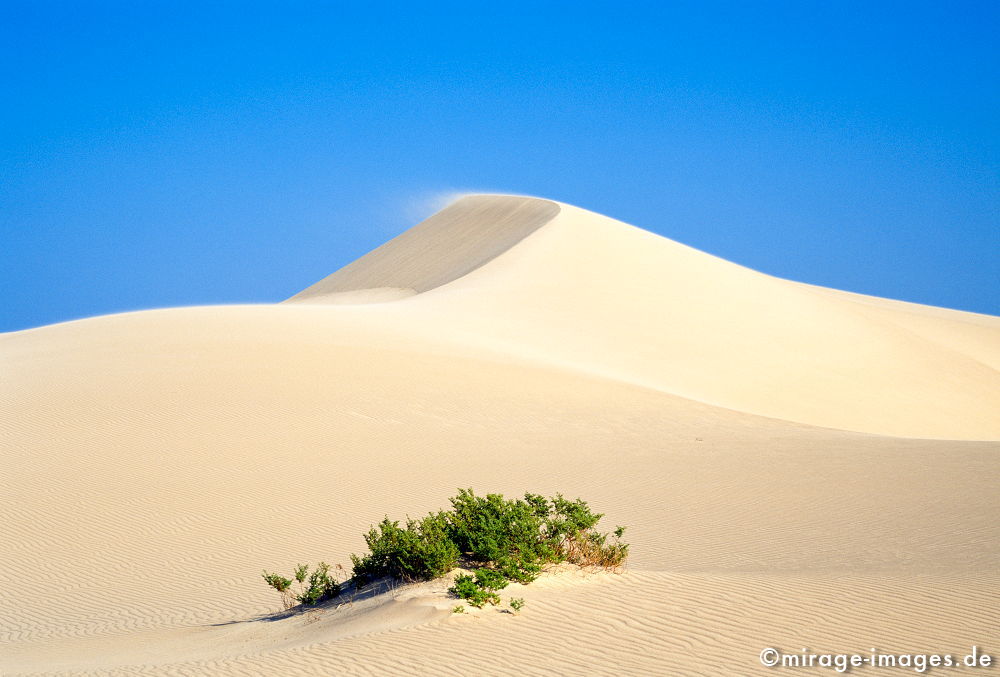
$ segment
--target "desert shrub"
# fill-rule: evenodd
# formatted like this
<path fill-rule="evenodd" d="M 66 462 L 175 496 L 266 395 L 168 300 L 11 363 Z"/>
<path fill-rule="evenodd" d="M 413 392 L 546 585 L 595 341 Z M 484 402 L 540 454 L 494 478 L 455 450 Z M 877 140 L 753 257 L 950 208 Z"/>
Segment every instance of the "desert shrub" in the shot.
<path fill-rule="evenodd" d="M 263 577 L 267 584 L 281 594 L 283 604 L 286 609 L 291 609 L 296 601 L 305 606 L 314 606 L 319 603 L 335 597 L 340 593 L 340 586 L 336 579 L 330 575 L 331 566 L 321 561 L 310 575 L 308 565 L 299 565 L 295 568 L 293 576 L 299 587 L 297 594 L 291 589 L 293 581 L 274 573 L 263 571 Z"/>
<path fill-rule="evenodd" d="M 525 600 L 522 598 L 512 598 L 509 600 L 509 604 L 514 614 L 519 614 L 525 603 Z"/>
<path fill-rule="evenodd" d="M 488 603 L 495 605 L 499 604 L 500 598 L 498 594 L 480 583 L 479 578 L 464 574 L 455 577 L 454 585 L 448 591 L 461 599 L 467 600 L 473 606 L 481 608 Z"/>
<path fill-rule="evenodd" d="M 538 494 L 526 493 L 523 499 L 508 500 L 497 494 L 489 494 L 484 497 L 475 496 L 471 489 L 463 489 L 451 501 L 453 510 L 448 515 L 450 536 L 470 560 L 492 565 L 509 580 L 526 583 L 535 579 L 545 564 L 567 561 L 581 565 L 616 569 L 622 565 L 628 554 L 628 546 L 619 540 L 625 528 L 618 528 L 613 543 L 608 543 L 608 535 L 593 530 L 604 514 L 592 512 L 586 501 L 565 499 L 560 493 L 550 500 Z"/>
<path fill-rule="evenodd" d="M 296 599 L 305 606 L 313 606 L 323 601 L 336 597 L 340 591 L 339 583 L 329 575 L 330 566 L 324 562 L 320 562 L 304 584 L 304 588 Z"/>
<path fill-rule="evenodd" d="M 277 574 L 269 573 L 264 570 L 263 576 L 268 585 L 280 593 L 284 593 L 290 588 L 292 581 Z"/>
<path fill-rule="evenodd" d="M 504 567 L 550 560 L 556 555 L 551 544 L 542 533 L 547 506 L 539 505 L 536 500 L 546 502 L 544 498 L 528 494 L 525 500 L 507 500 L 500 494 L 488 494 L 484 497 L 478 497 L 469 489 L 462 489 L 457 496 L 451 499 L 452 510 L 449 514 L 449 534 L 461 551 L 474 561 L 486 563 L 492 562 Z"/>
<path fill-rule="evenodd" d="M 477 588 L 490 592 L 501 589 L 497 581 L 528 583 L 535 579 L 546 564 L 568 561 L 580 565 L 618 569 L 628 556 L 628 545 L 620 541 L 624 528 L 614 531 L 614 541 L 594 528 L 604 515 L 592 511 L 584 500 L 568 500 L 559 493 L 553 499 L 527 492 L 522 499 L 507 499 L 499 494 L 476 495 L 471 489 L 460 489 L 457 496 L 450 499 L 452 509 L 430 514 L 420 521 L 408 519 L 405 528 L 387 517 L 364 537 L 371 553 L 362 557 L 352 555 L 354 582 L 360 584 L 385 576 L 406 580 L 429 580 L 445 574 L 462 560 L 478 568 L 474 582 Z"/>
<path fill-rule="evenodd" d="M 616 537 L 609 544 L 607 535 L 594 532 L 585 533 L 569 541 L 567 547 L 567 561 L 583 566 L 595 566 L 611 570 L 616 570 L 622 566 L 628 555 L 629 544 L 622 543 L 620 539 L 625 527 L 618 527 L 614 533 Z"/>
<path fill-rule="evenodd" d="M 541 573 L 543 564 L 549 561 L 558 561 L 558 559 L 546 560 L 541 560 L 533 558 L 529 555 L 521 555 L 515 556 L 505 557 L 494 563 L 497 568 L 508 580 L 526 584 L 532 582 Z"/>
<path fill-rule="evenodd" d="M 477 608 L 481 608 L 487 603 L 495 605 L 499 604 L 500 598 L 496 591 L 503 589 L 508 585 L 509 581 L 500 571 L 486 568 L 481 568 L 474 571 L 474 575 L 462 574 L 456 577 L 453 585 L 448 591 L 460 598 L 464 599 Z"/>
<path fill-rule="evenodd" d="M 359 584 L 385 576 L 411 581 L 420 580 L 430 580 L 448 573 L 457 564 L 460 553 L 458 548 L 448 535 L 448 519 L 444 512 L 430 514 L 420 521 L 408 519 L 405 530 L 396 522 L 385 518 L 376 528 L 372 528 L 364 538 L 371 552 L 363 557 L 352 555 L 353 579 Z"/>
<path fill-rule="evenodd" d="M 508 585 L 509 581 L 500 571 L 484 568 L 479 568 L 474 573 L 476 585 L 486 590 L 497 591 L 503 589 Z"/>
<path fill-rule="evenodd" d="M 263 577 L 267 584 L 279 593 L 281 597 L 283 606 L 286 610 L 290 608 L 294 605 L 294 597 L 290 590 L 292 580 L 283 577 L 274 573 L 270 573 L 265 570 L 263 573 Z"/>

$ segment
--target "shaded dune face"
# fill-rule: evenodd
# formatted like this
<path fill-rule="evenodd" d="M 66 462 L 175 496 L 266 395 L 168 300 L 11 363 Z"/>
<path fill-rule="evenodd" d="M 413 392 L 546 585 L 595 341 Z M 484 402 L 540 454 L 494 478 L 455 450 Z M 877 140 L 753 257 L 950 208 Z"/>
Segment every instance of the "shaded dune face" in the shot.
<path fill-rule="evenodd" d="M 352 297 L 347 293 L 368 290 L 403 290 L 397 297 L 405 296 L 406 289 L 419 294 L 453 281 L 475 270 L 503 253 L 551 220 L 560 210 L 559 204 L 546 200 L 513 196 L 477 196 L 464 197 L 383 245 L 292 297 L 286 302 L 340 302 Z M 383 292 L 385 297 L 392 299 L 391 292 Z M 367 301 L 372 297 L 357 296 Z"/>

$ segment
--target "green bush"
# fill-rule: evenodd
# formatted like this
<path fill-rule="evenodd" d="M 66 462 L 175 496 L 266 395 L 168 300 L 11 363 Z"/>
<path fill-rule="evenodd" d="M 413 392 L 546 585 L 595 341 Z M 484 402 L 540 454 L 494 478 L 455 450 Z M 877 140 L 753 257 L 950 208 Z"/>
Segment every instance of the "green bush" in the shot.
<path fill-rule="evenodd" d="M 500 600 L 499 594 L 487 588 L 479 582 L 478 577 L 474 577 L 466 574 L 461 574 L 455 578 L 454 584 L 449 590 L 449 592 L 460 598 L 467 600 L 471 605 L 481 609 L 484 605 L 488 603 L 495 605 L 499 604 Z"/>
<path fill-rule="evenodd" d="M 540 573 L 542 564 L 559 560 L 555 541 L 547 537 L 545 520 L 548 514 L 548 501 L 543 497 L 526 493 L 524 500 L 516 499 L 508 500 L 498 494 L 489 494 L 484 497 L 475 496 L 471 489 L 462 489 L 451 501 L 453 510 L 449 514 L 449 534 L 465 556 L 473 562 L 495 565 L 508 579 L 526 583 L 531 581 Z"/>
<path fill-rule="evenodd" d="M 274 573 L 270 573 L 265 570 L 263 573 L 263 577 L 267 584 L 274 589 L 280 594 L 284 609 L 290 609 L 294 604 L 294 596 L 290 589 L 292 582 L 291 580 Z"/>
<path fill-rule="evenodd" d="M 500 571 L 483 568 L 479 568 L 474 573 L 476 585 L 486 590 L 497 591 L 503 589 L 508 585 L 509 581 Z"/>
<path fill-rule="evenodd" d="M 481 608 L 487 603 L 494 605 L 499 604 L 500 598 L 496 591 L 503 589 L 509 584 L 509 580 L 498 570 L 483 568 L 475 570 L 474 575 L 461 574 L 455 578 L 454 584 L 448 591 L 460 598 L 465 599 L 474 606 Z"/>
<path fill-rule="evenodd" d="M 522 598 L 512 598 L 509 600 L 509 604 L 514 614 L 519 614 L 525 603 L 525 600 Z"/>
<path fill-rule="evenodd" d="M 263 577 L 267 584 L 280 593 L 285 609 L 291 609 L 296 601 L 305 606 L 314 606 L 319 603 L 335 597 L 340 593 L 340 585 L 330 574 L 330 565 L 321 561 L 310 575 L 308 565 L 298 565 L 295 570 L 293 576 L 300 586 L 297 594 L 291 590 L 292 581 L 277 574 L 264 571 Z"/>
<path fill-rule="evenodd" d="M 340 591 L 339 583 L 329 575 L 330 566 L 322 561 L 309 576 L 304 588 L 296 599 L 305 606 L 313 606 L 323 601 L 336 597 Z"/>
<path fill-rule="evenodd" d="M 456 566 L 460 553 L 458 548 L 448 535 L 448 519 L 445 513 L 430 514 L 419 521 L 408 519 L 406 529 L 400 528 L 399 523 L 386 518 L 364 537 L 371 552 L 362 558 L 352 554 L 353 578 L 359 584 L 385 576 L 411 581 L 437 578 L 447 573 Z"/>
<path fill-rule="evenodd" d="M 449 515 L 450 535 L 459 548 L 473 559 L 484 562 L 498 562 L 513 555 L 522 554 L 537 556 L 544 543 L 539 540 L 539 533 L 543 523 L 537 508 L 525 501 L 517 500 L 505 500 L 500 494 L 489 494 L 485 497 L 478 497 L 470 490 L 462 489 L 457 496 L 451 499 L 453 509 Z"/>
<path fill-rule="evenodd" d="M 534 580 L 545 564 L 567 561 L 581 565 L 616 569 L 623 564 L 628 554 L 628 545 L 620 541 L 624 528 L 617 528 L 613 542 L 608 543 L 608 535 L 593 530 L 603 515 L 591 511 L 587 503 L 579 499 L 571 501 L 558 494 L 551 500 L 536 494 L 526 493 L 523 499 L 504 499 L 500 494 L 489 494 L 484 497 L 475 496 L 471 489 L 462 489 L 451 501 L 453 510 L 448 514 L 450 536 L 469 560 L 493 566 L 509 580 L 524 583 Z"/>
<path fill-rule="evenodd" d="M 546 564 L 568 561 L 579 565 L 618 569 L 628 556 L 628 545 L 620 541 L 625 528 L 619 527 L 614 533 L 614 540 L 594 529 L 604 515 L 592 512 L 587 503 L 579 499 L 569 500 L 558 494 L 553 499 L 527 492 L 522 499 L 505 499 L 500 493 L 477 497 L 471 489 L 460 489 L 457 496 L 450 499 L 452 510 L 430 514 L 421 521 L 408 520 L 406 530 L 387 518 L 364 537 L 371 552 L 363 557 L 352 555 L 354 581 L 359 584 L 384 576 L 408 580 L 429 580 L 445 574 L 457 565 L 460 560 L 479 567 L 475 581 L 480 590 L 495 591 L 503 588 L 496 581 L 528 583 L 535 579 Z M 465 583 L 460 588 L 474 594 Z"/>
<path fill-rule="evenodd" d="M 460 489 L 458 495 L 450 499 L 452 510 L 429 514 L 421 520 L 407 519 L 405 528 L 387 517 L 364 536 L 370 552 L 364 556 L 352 555 L 352 582 L 358 587 L 378 578 L 388 577 L 407 581 L 430 580 L 447 574 L 461 562 L 475 569 L 473 575 L 458 575 L 449 591 L 477 607 L 501 602 L 497 592 L 513 581 L 527 584 L 537 577 L 545 565 L 566 561 L 583 566 L 597 566 L 613 570 L 620 568 L 627 558 L 629 546 L 621 541 L 625 527 L 619 527 L 610 535 L 596 531 L 596 525 L 604 515 L 592 512 L 587 503 L 579 499 L 570 501 L 559 494 L 552 498 L 526 492 L 522 499 L 506 499 L 500 494 L 475 495 L 471 489 Z M 296 566 L 293 576 L 299 587 L 297 594 L 291 590 L 293 580 L 265 571 L 263 575 L 266 583 L 280 593 L 287 609 L 296 601 L 307 607 L 334 597 L 340 592 L 340 586 L 330 574 L 330 566 L 321 562 L 311 574 L 307 565 Z"/>

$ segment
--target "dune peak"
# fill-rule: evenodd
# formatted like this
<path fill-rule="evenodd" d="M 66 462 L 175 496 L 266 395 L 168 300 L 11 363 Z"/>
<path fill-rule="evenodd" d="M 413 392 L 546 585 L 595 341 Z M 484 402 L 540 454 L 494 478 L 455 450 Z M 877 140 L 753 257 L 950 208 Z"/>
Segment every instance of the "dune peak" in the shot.
<path fill-rule="evenodd" d="M 545 199 L 512 195 L 476 194 L 464 196 L 393 239 L 288 299 L 286 302 L 336 303 L 374 302 L 399 298 L 433 289 L 458 279 L 502 254 L 553 219 L 560 211 L 559 204 Z M 395 289 L 394 293 L 363 294 L 359 291 Z"/>

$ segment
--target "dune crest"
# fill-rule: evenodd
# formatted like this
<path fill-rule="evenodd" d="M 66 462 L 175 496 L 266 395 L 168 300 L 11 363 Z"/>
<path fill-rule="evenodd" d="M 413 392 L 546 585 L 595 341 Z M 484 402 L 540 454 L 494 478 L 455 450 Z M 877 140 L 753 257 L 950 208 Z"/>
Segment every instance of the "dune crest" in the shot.
<path fill-rule="evenodd" d="M 649 232 L 582 209 L 535 198 L 481 195 L 466 197 L 289 300 L 340 303 L 348 293 L 367 301 L 365 288 L 403 287 L 415 290 L 403 303 L 382 306 L 376 321 L 395 325 L 400 332 L 430 327 L 446 341 L 457 336 L 465 349 L 472 347 L 587 372 L 758 415 L 820 426 L 885 435 L 945 439 L 1000 439 L 1000 318 L 844 293 L 780 279 L 739 266 Z"/>
<path fill-rule="evenodd" d="M 290 298 L 286 302 L 329 302 L 331 297 L 342 301 L 347 293 L 375 289 L 401 289 L 420 293 L 448 283 L 465 275 L 500 255 L 552 219 L 559 211 L 559 205 L 551 201 L 525 197 L 477 195 L 462 198 L 383 245 Z"/>

